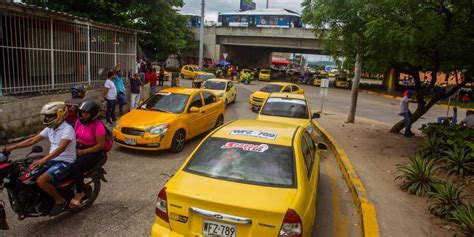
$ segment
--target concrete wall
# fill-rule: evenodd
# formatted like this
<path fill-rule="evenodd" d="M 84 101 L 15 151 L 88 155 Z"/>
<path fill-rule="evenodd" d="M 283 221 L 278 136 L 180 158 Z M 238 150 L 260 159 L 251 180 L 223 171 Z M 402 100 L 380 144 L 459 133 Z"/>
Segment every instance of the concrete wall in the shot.
<path fill-rule="evenodd" d="M 9 137 L 16 137 L 34 134 L 43 128 L 40 113 L 40 111 L 43 105 L 49 102 L 58 101 L 64 101 L 70 97 L 70 93 L 66 93 L 62 94 L 58 94 L 37 96 L 26 98 L 2 98 L 0 105 L 0 130 L 5 130 Z M 99 99 L 101 94 L 101 90 L 91 90 L 86 93 L 87 98 Z"/>

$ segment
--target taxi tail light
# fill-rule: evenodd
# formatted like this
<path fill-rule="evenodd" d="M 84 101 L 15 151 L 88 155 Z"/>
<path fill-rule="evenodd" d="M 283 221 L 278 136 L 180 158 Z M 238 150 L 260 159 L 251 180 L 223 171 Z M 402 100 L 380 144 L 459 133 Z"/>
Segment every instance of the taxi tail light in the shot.
<path fill-rule="evenodd" d="M 279 237 L 302 237 L 303 235 L 303 227 L 301 219 L 294 209 L 288 209 L 285 215 L 282 226 L 280 230 Z"/>
<path fill-rule="evenodd" d="M 156 204 L 155 213 L 155 214 L 163 220 L 167 222 L 169 222 L 168 214 L 167 209 L 167 202 L 166 187 L 163 187 L 159 193 L 158 196 Z"/>

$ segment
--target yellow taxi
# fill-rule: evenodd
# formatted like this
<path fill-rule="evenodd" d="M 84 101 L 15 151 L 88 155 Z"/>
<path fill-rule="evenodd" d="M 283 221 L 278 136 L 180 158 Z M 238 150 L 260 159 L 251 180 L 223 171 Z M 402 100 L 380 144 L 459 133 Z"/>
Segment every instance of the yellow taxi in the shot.
<path fill-rule="evenodd" d="M 250 69 L 242 69 L 239 74 L 240 75 L 239 78 L 241 80 L 245 79 L 244 78 L 244 74 L 249 73 L 252 75 L 252 79 L 254 76 L 254 71 Z"/>
<path fill-rule="evenodd" d="M 199 73 L 201 74 L 197 74 L 193 79 L 193 82 L 192 87 L 195 88 L 201 88 L 203 82 L 204 82 L 210 79 L 214 79 L 217 77 L 214 74 L 210 73 Z"/>
<path fill-rule="evenodd" d="M 324 144 L 315 144 L 306 130 L 302 127 L 275 122 L 248 120 L 237 120 L 229 123 L 215 130 L 206 137 L 159 192 L 155 210 L 155 221 L 152 225 L 151 235 L 155 237 L 162 236 L 220 236 L 225 237 L 248 236 L 311 236 L 316 214 L 317 189 L 319 176 L 319 151 L 326 148 Z"/>
<path fill-rule="evenodd" d="M 261 71 L 260 69 L 258 80 L 263 81 L 270 81 L 271 77 L 271 71 L 268 69 L 262 69 Z"/>
<path fill-rule="evenodd" d="M 209 79 L 204 82 L 202 88 L 212 92 L 214 93 L 221 98 L 224 102 L 225 106 L 226 106 L 231 103 L 235 102 L 235 101 L 237 94 L 235 86 L 232 82 L 232 81 L 224 79 Z"/>
<path fill-rule="evenodd" d="M 348 88 L 350 87 L 350 83 L 348 79 L 345 77 L 337 77 L 334 81 L 334 86 L 338 88 Z"/>
<path fill-rule="evenodd" d="M 286 123 L 292 125 L 297 125 L 306 129 L 313 139 L 316 139 L 317 135 L 317 129 L 312 119 L 320 118 L 320 114 L 311 112 L 310 105 L 304 94 L 276 93 L 272 93 L 264 103 L 257 116 L 256 120 L 272 121 L 277 122 Z"/>
<path fill-rule="evenodd" d="M 292 83 L 278 82 L 272 82 L 274 83 L 269 83 L 259 90 L 250 95 L 249 102 L 250 106 L 254 111 L 260 108 L 261 107 L 263 103 L 271 93 L 280 92 L 292 93 L 299 94 L 304 94 L 304 90 L 300 87 L 297 85 Z"/>
<path fill-rule="evenodd" d="M 184 65 L 181 70 L 180 74 L 181 78 L 186 78 L 193 79 L 199 74 L 206 74 L 196 65 Z"/>
<path fill-rule="evenodd" d="M 144 150 L 158 150 L 171 149 L 172 152 L 180 152 L 184 149 L 185 141 L 223 124 L 224 118 L 224 102 L 212 93 L 201 89 L 179 88 L 170 88 L 161 91 L 150 97 L 140 105 L 140 107 L 122 116 L 113 130 L 113 138 L 117 145 L 131 149 Z"/>

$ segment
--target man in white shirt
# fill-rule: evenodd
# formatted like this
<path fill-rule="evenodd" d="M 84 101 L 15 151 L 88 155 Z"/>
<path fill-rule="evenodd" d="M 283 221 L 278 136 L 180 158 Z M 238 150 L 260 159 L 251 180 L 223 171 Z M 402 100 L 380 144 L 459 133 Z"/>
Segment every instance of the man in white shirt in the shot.
<path fill-rule="evenodd" d="M 30 166 L 30 169 L 42 166 L 46 167 L 47 171 L 40 175 L 36 180 L 37 185 L 54 199 L 55 204 L 50 211 L 50 215 L 54 216 L 62 212 L 66 206 L 66 200 L 57 192 L 56 188 L 53 184 L 65 179 L 69 172 L 69 167 L 76 159 L 76 137 L 74 129 L 65 121 L 67 114 L 67 109 L 64 102 L 52 102 L 43 106 L 41 113 L 43 117 L 43 123 L 46 127 L 38 135 L 19 143 L 5 147 L 5 153 L 17 149 L 31 146 L 48 137 L 50 144 L 50 149 L 49 154 L 42 158 L 33 162 Z"/>
<path fill-rule="evenodd" d="M 115 116 L 115 107 L 117 96 L 117 90 L 115 85 L 113 81 L 115 74 L 113 71 L 109 71 L 108 74 L 107 80 L 105 81 L 103 93 L 103 100 L 107 102 L 106 107 L 107 107 L 106 116 L 106 123 L 112 125 L 117 119 Z"/>

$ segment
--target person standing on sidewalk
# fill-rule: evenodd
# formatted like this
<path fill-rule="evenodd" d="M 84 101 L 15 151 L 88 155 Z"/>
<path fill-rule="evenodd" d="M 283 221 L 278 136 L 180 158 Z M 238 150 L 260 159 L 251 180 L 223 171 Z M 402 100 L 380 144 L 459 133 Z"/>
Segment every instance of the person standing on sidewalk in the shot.
<path fill-rule="evenodd" d="M 125 93 L 125 85 L 124 81 L 122 77 L 122 72 L 120 69 L 116 71 L 116 75 L 113 81 L 115 85 L 117 92 L 117 96 L 116 103 L 118 104 L 120 116 L 122 116 L 124 113 L 123 107 L 127 104 L 127 101 Z"/>
<path fill-rule="evenodd" d="M 164 86 L 164 80 L 165 74 L 164 65 L 162 65 L 160 66 L 159 77 L 159 86 Z"/>
<path fill-rule="evenodd" d="M 117 95 L 117 90 L 113 81 L 115 74 L 113 71 L 109 71 L 107 75 L 107 78 L 104 85 L 103 96 L 103 101 L 106 101 L 106 123 L 110 125 L 114 125 L 112 124 L 117 120 L 115 116 L 115 106 Z"/>
<path fill-rule="evenodd" d="M 140 97 L 141 91 L 141 87 L 143 86 L 143 82 L 142 82 L 139 74 L 137 73 L 135 73 L 133 77 L 133 78 L 130 79 L 131 97 L 131 101 L 130 110 L 132 110 L 138 107 L 141 96 Z"/>
<path fill-rule="evenodd" d="M 404 96 L 400 104 L 400 111 L 399 115 L 404 117 L 405 123 L 405 129 L 404 136 L 406 137 L 410 137 L 414 136 L 414 132 L 413 134 L 411 130 L 412 122 L 412 114 L 410 110 L 409 109 L 409 99 L 412 95 L 413 97 L 413 91 L 409 90 L 408 90 L 404 92 Z"/>

